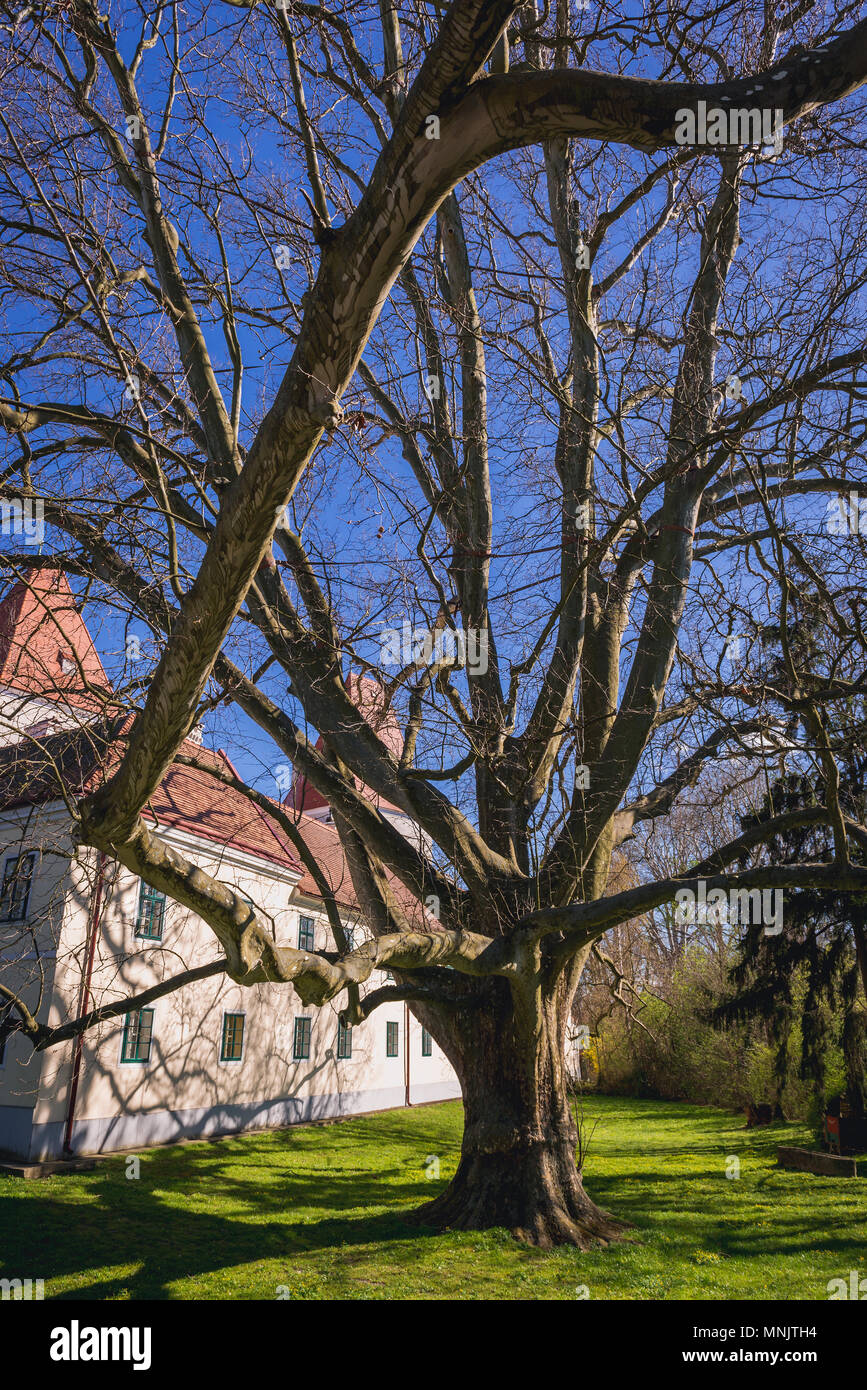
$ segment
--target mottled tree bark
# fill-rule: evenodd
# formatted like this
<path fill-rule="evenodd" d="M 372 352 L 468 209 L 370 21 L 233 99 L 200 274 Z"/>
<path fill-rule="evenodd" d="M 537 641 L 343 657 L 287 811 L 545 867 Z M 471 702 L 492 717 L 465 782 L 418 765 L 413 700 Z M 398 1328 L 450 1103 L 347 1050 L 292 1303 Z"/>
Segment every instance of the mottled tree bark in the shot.
<path fill-rule="evenodd" d="M 577 1165 L 578 1132 L 564 1069 L 564 1033 L 573 991 L 563 985 L 527 991 L 522 981 L 516 999 L 509 984 L 497 982 L 482 1006 L 452 1024 L 450 1056 L 454 1058 L 462 1088 L 465 1118 L 460 1162 L 456 1174 L 443 1193 L 413 1214 L 414 1221 L 442 1229 L 477 1230 L 504 1226 L 521 1241 L 544 1248 L 567 1243 L 583 1248 L 615 1239 L 627 1228 L 596 1206 L 585 1190 Z"/>

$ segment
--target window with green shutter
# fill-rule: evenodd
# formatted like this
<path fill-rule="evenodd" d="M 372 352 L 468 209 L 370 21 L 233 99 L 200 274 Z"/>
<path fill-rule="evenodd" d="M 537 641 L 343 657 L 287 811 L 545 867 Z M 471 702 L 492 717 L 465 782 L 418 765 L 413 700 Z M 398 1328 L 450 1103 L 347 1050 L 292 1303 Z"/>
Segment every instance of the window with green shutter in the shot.
<path fill-rule="evenodd" d="M 386 1026 L 386 1053 L 387 1057 L 398 1057 L 399 1035 L 399 1024 L 396 1022 L 388 1022 Z"/>
<path fill-rule="evenodd" d="M 422 1056 L 427 1057 L 432 1056 L 432 1038 L 430 1033 L 426 1028 L 422 1027 L 421 1040 L 421 1050 Z"/>
<path fill-rule="evenodd" d="M 301 916 L 299 920 L 298 949 L 302 950 L 313 951 L 315 948 L 315 942 L 314 919 L 307 916 Z"/>
<path fill-rule="evenodd" d="M 243 1053 L 245 1022 L 245 1013 L 224 1013 L 223 1020 L 221 1055 L 221 1061 L 242 1061 Z"/>
<path fill-rule="evenodd" d="M 0 922 L 17 922 L 26 920 L 33 874 L 36 858 L 35 851 L 24 854 L 11 856 L 5 860 L 3 868 L 2 885 L 0 892 Z"/>
<path fill-rule="evenodd" d="M 127 1014 L 125 1018 L 121 1056 L 121 1062 L 146 1063 L 150 1058 L 152 1044 L 154 1011 L 150 1009 L 142 1009 Z"/>
<path fill-rule="evenodd" d="M 352 1057 L 352 1028 L 340 1022 L 338 1023 L 337 1046 L 337 1059 L 347 1059 Z"/>
<path fill-rule="evenodd" d="M 163 932 L 166 899 L 165 894 L 141 880 L 136 922 L 135 935 L 139 939 L 161 940 Z"/>
<path fill-rule="evenodd" d="M 294 1025 L 293 1060 L 309 1060 L 310 1054 L 312 1023 L 311 1017 L 296 1017 Z"/>
<path fill-rule="evenodd" d="M 6 1003 L 0 1002 L 0 1025 L 8 1021 L 11 1013 L 11 1004 L 7 1002 Z M 5 1061 L 6 1045 L 8 1039 L 5 1036 L 0 1039 L 0 1068 L 4 1065 Z"/>

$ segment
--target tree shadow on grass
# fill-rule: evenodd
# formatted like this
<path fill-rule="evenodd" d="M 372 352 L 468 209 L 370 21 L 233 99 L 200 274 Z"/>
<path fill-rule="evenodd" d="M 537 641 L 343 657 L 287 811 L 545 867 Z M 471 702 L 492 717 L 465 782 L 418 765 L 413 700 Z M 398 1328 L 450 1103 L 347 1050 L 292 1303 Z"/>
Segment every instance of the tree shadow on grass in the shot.
<path fill-rule="evenodd" d="M 864 1240 L 855 1226 L 855 1212 L 818 1204 L 826 1198 L 845 1195 L 857 1207 L 861 1193 L 853 1190 L 842 1195 L 833 1189 L 787 1191 L 788 1208 L 773 1205 L 777 1172 L 756 1175 L 749 1193 L 754 1202 L 738 1203 L 741 1195 L 718 1170 L 692 1172 L 685 1181 L 683 1173 L 636 1173 L 588 1179 L 587 1187 L 593 1200 L 634 1225 L 639 1241 L 664 1231 L 669 1250 L 681 1245 L 686 1254 L 700 1246 L 730 1258 L 760 1259 L 778 1256 L 789 1258 L 807 1254 L 832 1254 L 852 1259 L 864 1253 Z M 758 1224 L 760 1216 L 768 1218 L 765 1226 Z M 758 1203 L 771 1203 L 759 1211 Z M 848 1229 L 835 1231 L 837 1223 Z"/>
<path fill-rule="evenodd" d="M 351 1211 L 390 1204 L 424 1203 L 439 1189 L 426 1178 L 427 1161 L 432 1151 L 447 1166 L 457 1166 L 460 1144 L 443 1144 L 441 1135 L 425 1134 L 423 1142 L 389 1144 L 385 1136 L 331 1135 L 326 1150 L 321 1146 L 274 1143 L 271 1136 L 202 1146 L 179 1146 L 152 1152 L 142 1170 L 142 1189 L 194 1191 L 212 1201 L 227 1201 L 242 1215 L 241 1209 L 258 1214 L 272 1214 L 291 1222 L 292 1212 Z M 140 1187 L 125 1180 L 123 1156 L 107 1159 L 101 1171 L 104 1180 L 120 1183 L 124 1202 L 128 1191 Z"/>
<path fill-rule="evenodd" d="M 94 1280 L 56 1296 L 65 1299 L 109 1299 L 123 1294 L 138 1300 L 170 1297 L 169 1286 L 184 1279 L 221 1272 L 231 1284 L 231 1268 L 268 1260 L 291 1260 L 312 1251 L 424 1241 L 438 1234 L 435 1230 L 407 1223 L 406 1214 L 431 1196 L 431 1184 L 402 1185 L 392 1213 L 358 1213 L 363 1205 L 381 1205 L 389 1194 L 373 1184 L 360 1191 L 357 1183 L 334 1183 L 319 1174 L 315 1192 L 305 1180 L 294 1178 L 283 1193 L 283 1219 L 250 1220 L 236 1211 L 223 1217 L 161 1201 L 159 1193 L 128 1181 L 103 1177 L 88 1184 L 90 1202 L 65 1201 L 50 1197 L 23 1202 L 0 1188 L 0 1266 L 5 1277 L 45 1278 L 49 1298 L 52 1281 L 93 1271 Z M 293 1221 L 293 1208 L 325 1207 L 338 1212 L 344 1203 L 347 1215 Z M 109 1279 L 100 1278 L 100 1270 L 128 1265 L 140 1268 Z M 393 1247 L 388 1259 L 401 1262 L 401 1250 Z"/>
<path fill-rule="evenodd" d="M 207 1297 L 245 1297 L 251 1286 L 267 1289 L 270 1277 L 302 1289 L 306 1278 L 319 1288 L 341 1281 L 341 1266 L 387 1265 L 399 1285 L 401 1272 L 426 1259 L 437 1230 L 408 1223 L 410 1213 L 441 1191 L 447 1178 L 428 1183 L 423 1170 L 427 1154 L 435 1153 L 450 1166 L 459 1157 L 459 1126 L 444 1131 L 431 1114 L 405 1112 L 330 1126 L 326 1145 L 316 1129 L 295 1129 L 154 1150 L 143 1156 L 140 1179 L 126 1179 L 126 1155 L 108 1157 L 94 1173 L 57 1177 L 29 1193 L 12 1179 L 0 1180 L 0 1258 L 4 1277 L 45 1278 L 49 1299 L 58 1280 L 79 1282 L 59 1298 L 96 1300 L 126 1297 L 148 1300 L 172 1297 L 172 1286 L 201 1278 Z M 779 1175 L 763 1168 L 748 1179 L 756 1202 L 743 1204 L 722 1171 L 724 1151 L 716 1128 L 713 1161 L 703 1136 L 673 1148 L 667 1135 L 658 1150 L 640 1140 L 616 1151 L 640 1155 L 643 1162 L 608 1175 L 596 1172 L 592 1147 L 586 1185 L 594 1201 L 632 1225 L 631 1240 L 651 1240 L 663 1231 L 672 1254 L 688 1258 L 700 1247 L 743 1258 L 822 1252 L 849 1258 L 859 1251 L 851 1212 L 816 1209 L 837 1188 L 786 1184 L 787 1209 L 772 1212 L 764 1229 L 755 1204 L 773 1202 Z M 667 1160 L 691 1153 L 697 1166 L 687 1174 Z M 275 1267 L 252 1275 L 248 1267 L 270 1263 Z M 700 1119 L 719 1125 L 719 1113 L 707 1112 Z M 671 1118 L 687 1118 L 682 1108 L 671 1106 Z M 760 1145 L 743 1151 L 761 1160 Z M 600 1144 L 600 1159 L 612 1157 Z M 318 1251 L 324 1258 L 304 1260 Z"/>

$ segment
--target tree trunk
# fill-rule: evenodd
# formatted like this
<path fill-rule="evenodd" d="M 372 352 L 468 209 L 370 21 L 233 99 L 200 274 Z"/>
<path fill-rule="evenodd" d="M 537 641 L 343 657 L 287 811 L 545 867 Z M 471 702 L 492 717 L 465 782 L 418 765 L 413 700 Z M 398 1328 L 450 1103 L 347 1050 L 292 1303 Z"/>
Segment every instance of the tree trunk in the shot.
<path fill-rule="evenodd" d="M 461 1081 L 465 1118 L 461 1157 L 455 1177 L 444 1192 L 412 1215 L 419 1224 L 465 1230 L 505 1227 L 523 1242 L 544 1248 L 567 1243 L 583 1249 L 618 1238 L 626 1227 L 599 1209 L 585 1192 L 576 1164 L 578 1133 L 567 1091 L 563 1055 L 562 1000 L 535 1001 L 531 1009 L 515 1007 L 506 987 L 494 991 L 500 998 L 466 1015 L 452 1027 L 457 1048 L 449 1048 Z"/>
<path fill-rule="evenodd" d="M 865 1002 L 867 1002 L 867 933 L 861 923 L 852 923 L 856 949 L 856 954 Z"/>

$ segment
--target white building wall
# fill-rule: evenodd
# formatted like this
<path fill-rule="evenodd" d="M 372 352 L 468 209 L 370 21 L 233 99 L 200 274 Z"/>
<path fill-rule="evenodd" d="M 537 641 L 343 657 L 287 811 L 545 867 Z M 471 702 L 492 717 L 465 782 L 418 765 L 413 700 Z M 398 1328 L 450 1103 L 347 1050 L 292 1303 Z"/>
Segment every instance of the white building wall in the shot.
<path fill-rule="evenodd" d="M 0 981 L 15 992 L 40 1020 L 56 1021 L 58 1016 L 52 1005 L 58 952 L 61 946 L 70 892 L 70 859 L 73 849 L 69 834 L 69 821 L 65 807 L 56 804 L 9 811 L 0 821 L 0 883 L 8 861 L 32 851 L 36 857 L 26 916 L 21 922 L 0 921 Z M 36 1053 L 27 1039 L 15 1034 L 6 1043 L 0 1069 L 0 1148 L 19 1153 L 28 1142 L 37 1103 L 46 1054 Z"/>
<path fill-rule="evenodd" d="M 196 982 L 153 1002 L 153 1044 L 148 1062 L 121 1061 L 123 1019 L 110 1020 L 85 1035 L 71 1146 L 78 1153 L 99 1152 L 405 1105 L 408 1048 L 410 1099 L 415 1104 L 459 1095 L 455 1073 L 434 1041 L 431 1057 L 422 1057 L 420 1025 L 411 1016 L 408 1039 L 404 1004 L 384 1005 L 352 1033 L 352 1057 L 337 1058 L 338 1012 L 346 995 L 320 1008 L 304 1007 L 291 985 L 260 985 L 244 988 L 222 975 Z M 108 867 L 92 981 L 91 1008 L 139 992 L 158 981 L 221 956 L 218 941 L 206 924 L 182 906 L 167 900 L 162 940 L 154 944 L 135 936 L 140 880 L 118 865 Z M 169 830 L 165 838 L 255 903 L 280 944 L 297 946 L 300 916 L 314 917 L 315 949 L 335 948 L 322 904 L 297 894 L 297 873 Z M 76 1016 L 94 890 L 96 855 L 86 850 L 68 866 L 61 928 L 50 988 L 52 1023 Z M 29 1089 L 22 1090 L 17 1071 L 19 1103 L 33 1111 L 28 1157 L 35 1159 L 59 1156 L 67 1118 L 74 1046 L 70 1041 L 27 1062 Z M 244 1056 L 240 1062 L 220 1061 L 224 1013 L 245 1014 Z M 3 1118 L 5 1068 L 0 1074 L 0 1147 L 21 1152 L 21 1116 Z M 292 1054 L 297 1017 L 311 1019 L 310 1057 L 301 1060 Z M 398 1024 L 398 1056 L 386 1056 L 387 1024 Z M 15 1039 L 15 1054 L 32 1055 L 26 1041 Z M 48 893 L 50 875 L 39 890 Z M 379 971 L 374 988 L 385 982 Z"/>

